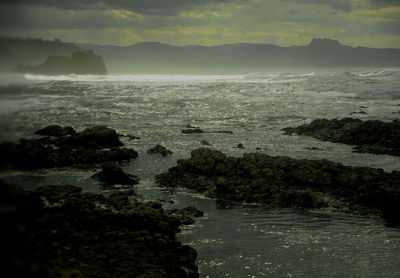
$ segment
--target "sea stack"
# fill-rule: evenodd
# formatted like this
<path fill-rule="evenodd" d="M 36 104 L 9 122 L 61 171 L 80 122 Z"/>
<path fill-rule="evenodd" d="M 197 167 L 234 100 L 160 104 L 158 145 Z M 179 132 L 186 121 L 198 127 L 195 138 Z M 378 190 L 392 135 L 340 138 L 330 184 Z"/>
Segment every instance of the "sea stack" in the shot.
<path fill-rule="evenodd" d="M 103 75 L 107 74 L 105 63 L 103 57 L 95 54 L 92 50 L 87 50 L 83 51 L 75 52 L 70 58 L 65 56 L 49 56 L 45 62 L 37 66 L 26 69 L 27 72 L 37 74 L 49 75 L 72 74 L 76 74 L 87 75 L 91 74 L 96 75 Z"/>

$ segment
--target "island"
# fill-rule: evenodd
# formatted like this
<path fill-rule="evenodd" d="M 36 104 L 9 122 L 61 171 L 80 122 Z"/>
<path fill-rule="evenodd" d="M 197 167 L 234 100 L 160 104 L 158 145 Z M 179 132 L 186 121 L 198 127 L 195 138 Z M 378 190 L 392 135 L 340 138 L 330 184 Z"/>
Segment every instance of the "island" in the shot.
<path fill-rule="evenodd" d="M 107 71 L 105 63 L 103 57 L 95 54 L 92 50 L 82 50 L 84 51 L 79 51 L 72 54 L 71 58 L 66 56 L 52 55 L 48 56 L 45 62 L 36 66 L 21 66 L 17 67 L 16 71 L 26 73 L 30 73 L 42 75 L 58 75 L 69 74 L 92 75 L 106 75 Z"/>

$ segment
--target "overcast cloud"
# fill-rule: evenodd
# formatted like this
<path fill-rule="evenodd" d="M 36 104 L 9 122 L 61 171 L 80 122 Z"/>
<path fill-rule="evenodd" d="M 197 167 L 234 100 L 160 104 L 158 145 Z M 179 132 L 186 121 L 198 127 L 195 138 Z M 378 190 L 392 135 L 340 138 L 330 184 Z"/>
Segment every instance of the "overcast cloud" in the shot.
<path fill-rule="evenodd" d="M 243 42 L 279 44 L 283 46 L 307 44 L 314 37 L 326 37 L 339 40 L 345 44 L 356 46 L 360 45 L 374 47 L 391 47 L 400 48 L 400 0 L 191 0 L 105 0 L 101 1 L 89 0 L 74 0 L 70 1 L 52 0 L 1 0 L 0 5 L 0 35 L 5 36 L 38 37 L 46 39 L 60 38 L 65 41 L 85 43 L 128 45 L 143 41 L 156 41 L 177 45 L 188 45 L 192 44 L 209 45 Z"/>

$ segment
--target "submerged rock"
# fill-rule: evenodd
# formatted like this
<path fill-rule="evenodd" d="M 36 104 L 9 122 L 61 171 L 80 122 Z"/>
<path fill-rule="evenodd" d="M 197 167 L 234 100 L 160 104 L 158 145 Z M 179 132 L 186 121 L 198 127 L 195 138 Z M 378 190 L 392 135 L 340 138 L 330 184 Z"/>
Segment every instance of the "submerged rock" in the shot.
<path fill-rule="evenodd" d="M 345 202 L 355 212 L 362 213 L 372 211 L 379 212 L 390 221 L 400 223 L 400 216 L 396 214 L 400 209 L 400 172 L 387 173 L 382 170 L 364 167 L 352 167 L 324 160 L 302 160 L 285 157 L 275 157 L 257 153 L 244 154 L 242 158 L 225 156 L 222 152 L 204 148 L 191 151 L 191 158 L 177 161 L 177 165 L 166 172 L 156 176 L 157 183 L 163 186 L 172 187 L 180 186 L 194 190 L 218 199 L 239 202 L 254 202 L 289 207 L 314 208 L 332 205 L 326 200 L 335 199 Z"/>
<path fill-rule="evenodd" d="M 355 145 L 354 151 L 358 152 L 380 154 L 384 154 L 400 156 L 400 121 L 396 120 L 392 122 L 384 122 L 375 120 L 363 121 L 358 119 L 346 118 L 341 120 L 333 119 L 334 120 L 321 119 L 315 120 L 309 124 L 293 127 L 284 128 L 283 131 L 288 135 L 296 134 L 301 135 L 310 136 L 321 140 L 347 144 L 351 145 Z"/>
<path fill-rule="evenodd" d="M 207 141 L 205 140 L 201 140 L 200 143 L 202 145 L 206 145 L 211 146 L 211 144 Z"/>
<path fill-rule="evenodd" d="M 125 173 L 121 168 L 116 162 L 107 162 L 103 164 L 101 172 L 97 173 L 98 174 L 93 175 L 93 178 L 96 178 L 107 185 L 121 184 L 122 185 L 134 185 L 139 183 L 139 178 L 136 176 Z"/>
<path fill-rule="evenodd" d="M 233 132 L 228 130 L 224 130 L 220 131 L 210 131 L 207 133 L 215 133 L 220 134 L 218 133 L 227 134 L 233 134 Z"/>
<path fill-rule="evenodd" d="M 123 144 L 120 142 L 115 130 L 107 127 L 99 126 L 91 128 L 79 133 L 71 133 L 71 135 L 56 137 L 44 137 L 37 139 L 22 139 L 17 143 L 6 142 L 0 144 L 0 151 L 2 155 L 0 158 L 0 168 L 25 169 L 32 169 L 85 165 L 110 161 L 120 161 L 138 158 L 138 154 L 134 149 L 120 148 Z M 49 133 L 59 135 L 59 131 L 64 132 L 70 128 L 49 127 L 44 129 L 44 133 Z"/>
<path fill-rule="evenodd" d="M 176 217 L 166 216 L 158 202 L 142 202 L 132 190 L 113 194 L 107 198 L 101 195 L 90 193 L 82 193 L 80 188 L 72 186 L 44 186 L 31 193 L 18 187 L 6 185 L 0 182 L 0 219 L 3 226 L 0 238 L 4 258 L 2 272 L 7 274 L 7 277 L 130 277 L 195 278 L 199 277 L 195 263 L 197 253 L 193 248 L 181 244 L 175 237 L 181 223 Z"/>
<path fill-rule="evenodd" d="M 202 129 L 198 128 L 188 128 L 190 129 L 185 129 L 181 131 L 184 134 L 189 134 L 200 133 L 204 133 L 204 131 Z"/>
<path fill-rule="evenodd" d="M 195 218 L 201 217 L 204 215 L 203 212 L 194 207 L 190 206 L 192 207 L 187 207 L 183 209 L 172 209 L 168 210 L 164 213 L 169 216 L 172 216 L 180 220 L 182 224 L 187 225 L 192 224 L 195 222 Z"/>
<path fill-rule="evenodd" d="M 160 145 L 157 145 L 151 148 L 146 151 L 149 154 L 160 154 L 164 157 L 168 156 L 173 154 L 173 152 Z"/>

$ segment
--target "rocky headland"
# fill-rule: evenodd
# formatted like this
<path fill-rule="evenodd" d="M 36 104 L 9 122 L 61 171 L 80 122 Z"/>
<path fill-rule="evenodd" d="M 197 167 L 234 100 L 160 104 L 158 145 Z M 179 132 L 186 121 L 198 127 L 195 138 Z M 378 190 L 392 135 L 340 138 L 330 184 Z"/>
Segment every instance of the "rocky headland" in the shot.
<path fill-rule="evenodd" d="M 197 254 L 193 248 L 181 244 L 175 237 L 181 223 L 191 223 L 202 214 L 192 208 L 165 213 L 159 201 L 145 201 L 132 190 L 115 193 L 106 198 L 102 195 L 82 192 L 81 188 L 73 186 L 47 186 L 39 188 L 33 192 L 26 191 L 19 187 L 6 184 L 0 181 L 0 217 L 3 227 L 0 232 L 0 238 L 3 254 L 3 277 L 87 277 L 196 278 L 198 274 L 195 262 Z"/>
<path fill-rule="evenodd" d="M 302 160 L 279 156 L 275 157 L 258 153 L 251 153 L 245 154 L 241 157 L 228 157 L 220 151 L 204 148 L 192 150 L 190 159 L 179 159 L 176 166 L 171 168 L 167 172 L 156 176 L 157 184 L 168 187 L 183 187 L 191 189 L 222 201 L 258 203 L 276 206 L 304 208 L 319 208 L 332 206 L 352 212 L 364 214 L 368 213 L 379 214 L 392 223 L 400 223 L 400 218 L 397 212 L 400 211 L 400 172 L 387 173 L 382 170 L 364 167 L 352 167 L 324 160 Z"/>
<path fill-rule="evenodd" d="M 302 125 L 297 127 L 292 127 L 284 128 L 283 131 L 288 135 L 296 134 L 313 137 L 325 141 L 355 145 L 354 150 L 356 152 L 379 154 L 385 154 L 397 156 L 400 156 L 400 121 L 396 120 L 392 122 L 385 122 L 374 120 L 363 121 L 359 119 L 346 118 L 341 120 L 335 119 L 330 120 L 324 119 L 319 119 L 315 120 L 309 124 Z"/>
<path fill-rule="evenodd" d="M 71 57 L 54 55 L 48 56 L 45 62 L 39 65 L 35 66 L 19 66 L 16 70 L 20 72 L 37 74 L 44 75 L 53 75 L 72 74 L 89 75 L 87 74 L 98 75 L 103 75 L 107 74 L 107 69 L 103 57 L 95 54 L 92 50 L 85 50 L 73 53 Z"/>

